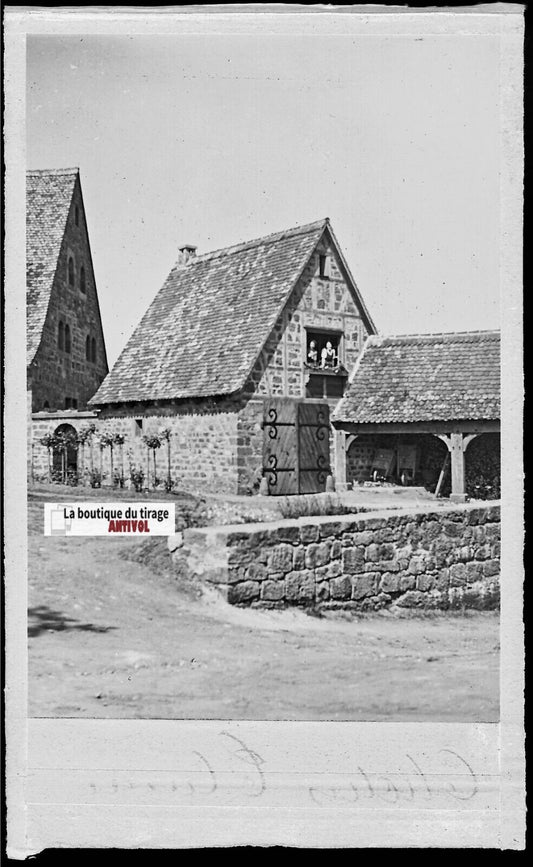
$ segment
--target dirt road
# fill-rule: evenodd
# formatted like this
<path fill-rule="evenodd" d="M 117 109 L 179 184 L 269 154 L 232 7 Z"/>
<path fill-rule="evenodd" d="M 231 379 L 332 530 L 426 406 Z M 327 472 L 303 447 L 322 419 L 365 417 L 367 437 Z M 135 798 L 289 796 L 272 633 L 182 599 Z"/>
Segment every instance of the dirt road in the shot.
<path fill-rule="evenodd" d="M 153 565 L 126 560 L 120 555 L 137 543 L 121 538 L 46 538 L 42 536 L 42 504 L 30 502 L 29 583 L 30 715 L 40 717 L 280 719 L 307 719 L 408 721 L 496 721 L 499 717 L 499 620 L 495 613 L 401 619 L 390 615 L 368 616 L 351 620 L 341 615 L 316 618 L 299 611 L 262 612 L 232 608 L 216 597 L 199 599 L 190 591 L 180 589 L 168 571 L 154 571 Z"/>

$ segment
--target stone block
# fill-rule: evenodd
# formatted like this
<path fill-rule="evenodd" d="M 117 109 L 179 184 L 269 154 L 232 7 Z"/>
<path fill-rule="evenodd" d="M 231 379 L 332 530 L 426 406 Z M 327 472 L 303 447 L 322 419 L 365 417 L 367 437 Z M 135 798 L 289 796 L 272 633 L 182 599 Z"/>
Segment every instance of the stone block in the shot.
<path fill-rule="evenodd" d="M 285 587 L 283 581 L 275 581 L 267 580 L 262 583 L 261 588 L 261 599 L 272 601 L 281 601 L 284 597 Z"/>
<path fill-rule="evenodd" d="M 239 545 L 228 550 L 227 560 L 228 566 L 239 566 L 244 567 L 249 565 L 257 559 L 257 552 L 252 548 L 245 545 Z"/>
<path fill-rule="evenodd" d="M 332 599 L 350 599 L 352 590 L 351 582 L 349 576 L 343 576 L 331 579 L 329 583 L 330 589 L 330 595 Z"/>
<path fill-rule="evenodd" d="M 332 560 L 339 559 L 342 554 L 342 546 L 340 540 L 336 540 L 332 542 L 330 553 L 330 557 Z"/>
<path fill-rule="evenodd" d="M 490 559 L 491 555 L 491 546 L 488 544 L 479 545 L 475 547 L 473 552 L 475 559 L 480 560 L 486 560 Z"/>
<path fill-rule="evenodd" d="M 318 544 L 315 543 L 308 545 L 305 555 L 305 564 L 307 569 L 313 569 L 317 567 L 325 565 L 329 560 L 329 556 L 331 544 L 327 542 L 322 542 Z"/>
<path fill-rule="evenodd" d="M 330 594 L 329 582 L 321 582 L 316 584 L 315 598 L 317 602 L 321 602 L 329 600 Z"/>
<path fill-rule="evenodd" d="M 501 532 L 500 525 L 499 523 L 487 523 L 484 527 L 486 538 L 492 540 L 499 540 Z"/>
<path fill-rule="evenodd" d="M 399 562 L 395 560 L 384 560 L 386 561 L 369 562 L 365 563 L 363 571 L 370 572 L 374 571 L 385 572 L 389 571 L 392 572 L 397 572 L 401 571 L 401 567 Z"/>
<path fill-rule="evenodd" d="M 293 544 L 298 544 L 300 539 L 300 527 L 297 525 L 291 526 L 279 527 L 277 531 L 277 535 L 280 542 L 285 542 Z"/>
<path fill-rule="evenodd" d="M 357 545 L 362 545 L 366 546 L 370 544 L 374 541 L 374 533 L 367 531 L 360 531 L 353 533 L 352 544 Z"/>
<path fill-rule="evenodd" d="M 301 545 L 293 549 L 293 570 L 300 570 L 305 568 L 305 546 Z"/>
<path fill-rule="evenodd" d="M 319 534 L 322 539 L 341 536 L 343 532 L 347 528 L 346 522 L 334 521 L 328 521 L 319 525 Z"/>
<path fill-rule="evenodd" d="M 342 570 L 341 563 L 338 559 L 329 563 L 327 567 L 325 567 L 327 571 L 326 572 L 328 578 L 333 578 L 337 577 L 342 574 Z"/>
<path fill-rule="evenodd" d="M 319 537 L 319 531 L 318 526 L 314 525 L 304 525 L 299 528 L 299 534 L 301 543 L 305 545 L 312 543 L 317 541 Z"/>
<path fill-rule="evenodd" d="M 436 520 L 424 522 L 423 531 L 425 536 L 427 540 L 431 541 L 439 537 L 442 531 L 442 527 L 440 521 Z"/>
<path fill-rule="evenodd" d="M 409 590 L 396 601 L 396 605 L 406 608 L 415 608 L 425 607 L 426 603 L 426 594 L 417 590 Z"/>
<path fill-rule="evenodd" d="M 500 572 L 500 561 L 496 559 L 491 559 L 493 560 L 488 560 L 483 563 L 483 575 L 486 577 L 490 577 L 498 575 Z"/>
<path fill-rule="evenodd" d="M 315 596 L 315 577 L 313 571 L 304 571 L 302 572 L 290 572 L 285 578 L 285 597 L 287 601 L 298 602 L 304 602 L 313 600 Z"/>
<path fill-rule="evenodd" d="M 400 581 L 400 577 L 397 573 L 387 572 L 383 574 L 383 575 L 379 584 L 379 589 L 386 593 L 393 593 L 399 590 Z"/>
<path fill-rule="evenodd" d="M 408 570 L 410 574 L 418 575 L 424 572 L 426 569 L 424 558 L 420 556 L 413 556 L 410 561 Z"/>
<path fill-rule="evenodd" d="M 381 577 L 380 573 L 361 573 L 351 576 L 352 590 L 352 600 L 359 600 L 365 597 L 376 595 L 378 582 Z"/>
<path fill-rule="evenodd" d="M 366 560 L 370 562 L 376 562 L 379 558 L 379 547 L 377 543 L 372 543 L 366 547 L 364 555 Z"/>
<path fill-rule="evenodd" d="M 228 586 L 228 593 L 227 598 L 229 603 L 232 604 L 246 603 L 258 598 L 260 594 L 260 586 L 259 582 L 247 581 Z"/>
<path fill-rule="evenodd" d="M 344 548 L 342 554 L 342 572 L 346 574 L 354 574 L 363 570 L 364 566 L 365 552 L 362 547 L 354 547 L 350 548 Z"/>
<path fill-rule="evenodd" d="M 274 572 L 281 572 L 286 573 L 292 571 L 293 559 L 293 549 L 291 545 L 285 544 L 279 544 L 272 549 L 269 556 L 268 565 L 269 571 Z"/>
<path fill-rule="evenodd" d="M 469 562 L 472 558 L 472 550 L 469 546 L 465 545 L 454 549 L 454 554 L 456 561 L 461 562 Z"/>
<path fill-rule="evenodd" d="M 403 592 L 407 591 L 415 588 L 416 584 L 416 576 L 408 574 L 406 575 L 399 576 L 398 580 L 399 584 L 399 590 Z"/>
<path fill-rule="evenodd" d="M 483 572 L 483 568 L 482 563 L 474 561 L 469 562 L 465 563 L 465 570 L 466 580 L 470 582 L 479 580 L 482 576 Z"/>
<path fill-rule="evenodd" d="M 501 550 L 501 546 L 500 542 L 495 542 L 491 547 L 491 556 L 493 559 L 498 558 L 500 558 Z"/>
<path fill-rule="evenodd" d="M 433 589 L 435 585 L 435 580 L 434 576 L 427 574 L 420 574 L 416 579 L 416 589 L 422 592 L 427 592 Z"/>
<path fill-rule="evenodd" d="M 443 521 L 443 529 L 446 536 L 453 538 L 457 538 L 461 536 L 462 532 L 462 525 L 448 518 L 448 519 Z"/>
<path fill-rule="evenodd" d="M 450 586 L 455 587 L 459 586 L 464 584 L 466 580 L 466 568 L 465 564 L 461 563 L 456 563 L 451 565 L 449 572 L 450 576 Z"/>
<path fill-rule="evenodd" d="M 259 562 L 256 562 L 247 567 L 246 576 L 247 580 L 262 581 L 267 578 L 268 574 L 267 567 Z"/>

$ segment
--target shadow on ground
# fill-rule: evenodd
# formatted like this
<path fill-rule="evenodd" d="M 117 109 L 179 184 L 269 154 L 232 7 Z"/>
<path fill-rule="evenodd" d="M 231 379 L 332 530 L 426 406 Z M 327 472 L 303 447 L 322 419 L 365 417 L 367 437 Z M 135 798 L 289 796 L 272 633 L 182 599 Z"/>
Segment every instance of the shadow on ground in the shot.
<path fill-rule="evenodd" d="M 47 606 L 38 606 L 28 609 L 28 636 L 35 637 L 46 631 L 70 631 L 75 630 L 99 633 L 105 633 L 118 627 L 113 626 L 99 626 L 92 623 L 82 623 L 74 618 L 68 617 L 63 613 L 52 609 Z"/>

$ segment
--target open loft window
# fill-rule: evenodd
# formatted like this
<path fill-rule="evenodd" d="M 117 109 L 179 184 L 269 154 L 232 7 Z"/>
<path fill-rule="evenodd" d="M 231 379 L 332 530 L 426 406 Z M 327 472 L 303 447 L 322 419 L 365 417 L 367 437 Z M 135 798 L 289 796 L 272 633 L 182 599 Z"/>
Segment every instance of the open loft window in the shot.
<path fill-rule="evenodd" d="M 307 330 L 306 364 L 310 367 L 324 370 L 325 369 L 332 371 L 339 367 L 341 360 L 339 356 L 340 351 L 341 333 L 337 332 L 326 332 Z"/>
<path fill-rule="evenodd" d="M 81 266 L 80 271 L 80 289 L 81 293 L 86 294 L 86 281 L 85 270 L 84 266 Z"/>
<path fill-rule="evenodd" d="M 64 334 L 64 351 L 67 353 L 71 353 L 71 333 L 69 325 L 65 323 Z"/>
<path fill-rule="evenodd" d="M 71 397 L 65 397 L 65 409 L 72 409 L 77 410 L 78 406 L 78 402 L 77 398 Z"/>
<path fill-rule="evenodd" d="M 319 254 L 319 277 L 323 279 L 329 278 L 329 265 L 328 258 L 326 254 Z"/>

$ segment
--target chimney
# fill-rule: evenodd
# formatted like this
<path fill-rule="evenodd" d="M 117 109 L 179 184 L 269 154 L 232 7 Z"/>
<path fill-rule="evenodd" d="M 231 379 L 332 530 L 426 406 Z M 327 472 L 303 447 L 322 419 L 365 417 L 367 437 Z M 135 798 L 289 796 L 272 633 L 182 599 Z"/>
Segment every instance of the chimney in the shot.
<path fill-rule="evenodd" d="M 183 267 L 187 265 L 191 259 L 195 258 L 197 248 L 195 245 L 189 244 L 184 244 L 179 249 L 179 253 L 178 260 L 177 264 Z"/>

